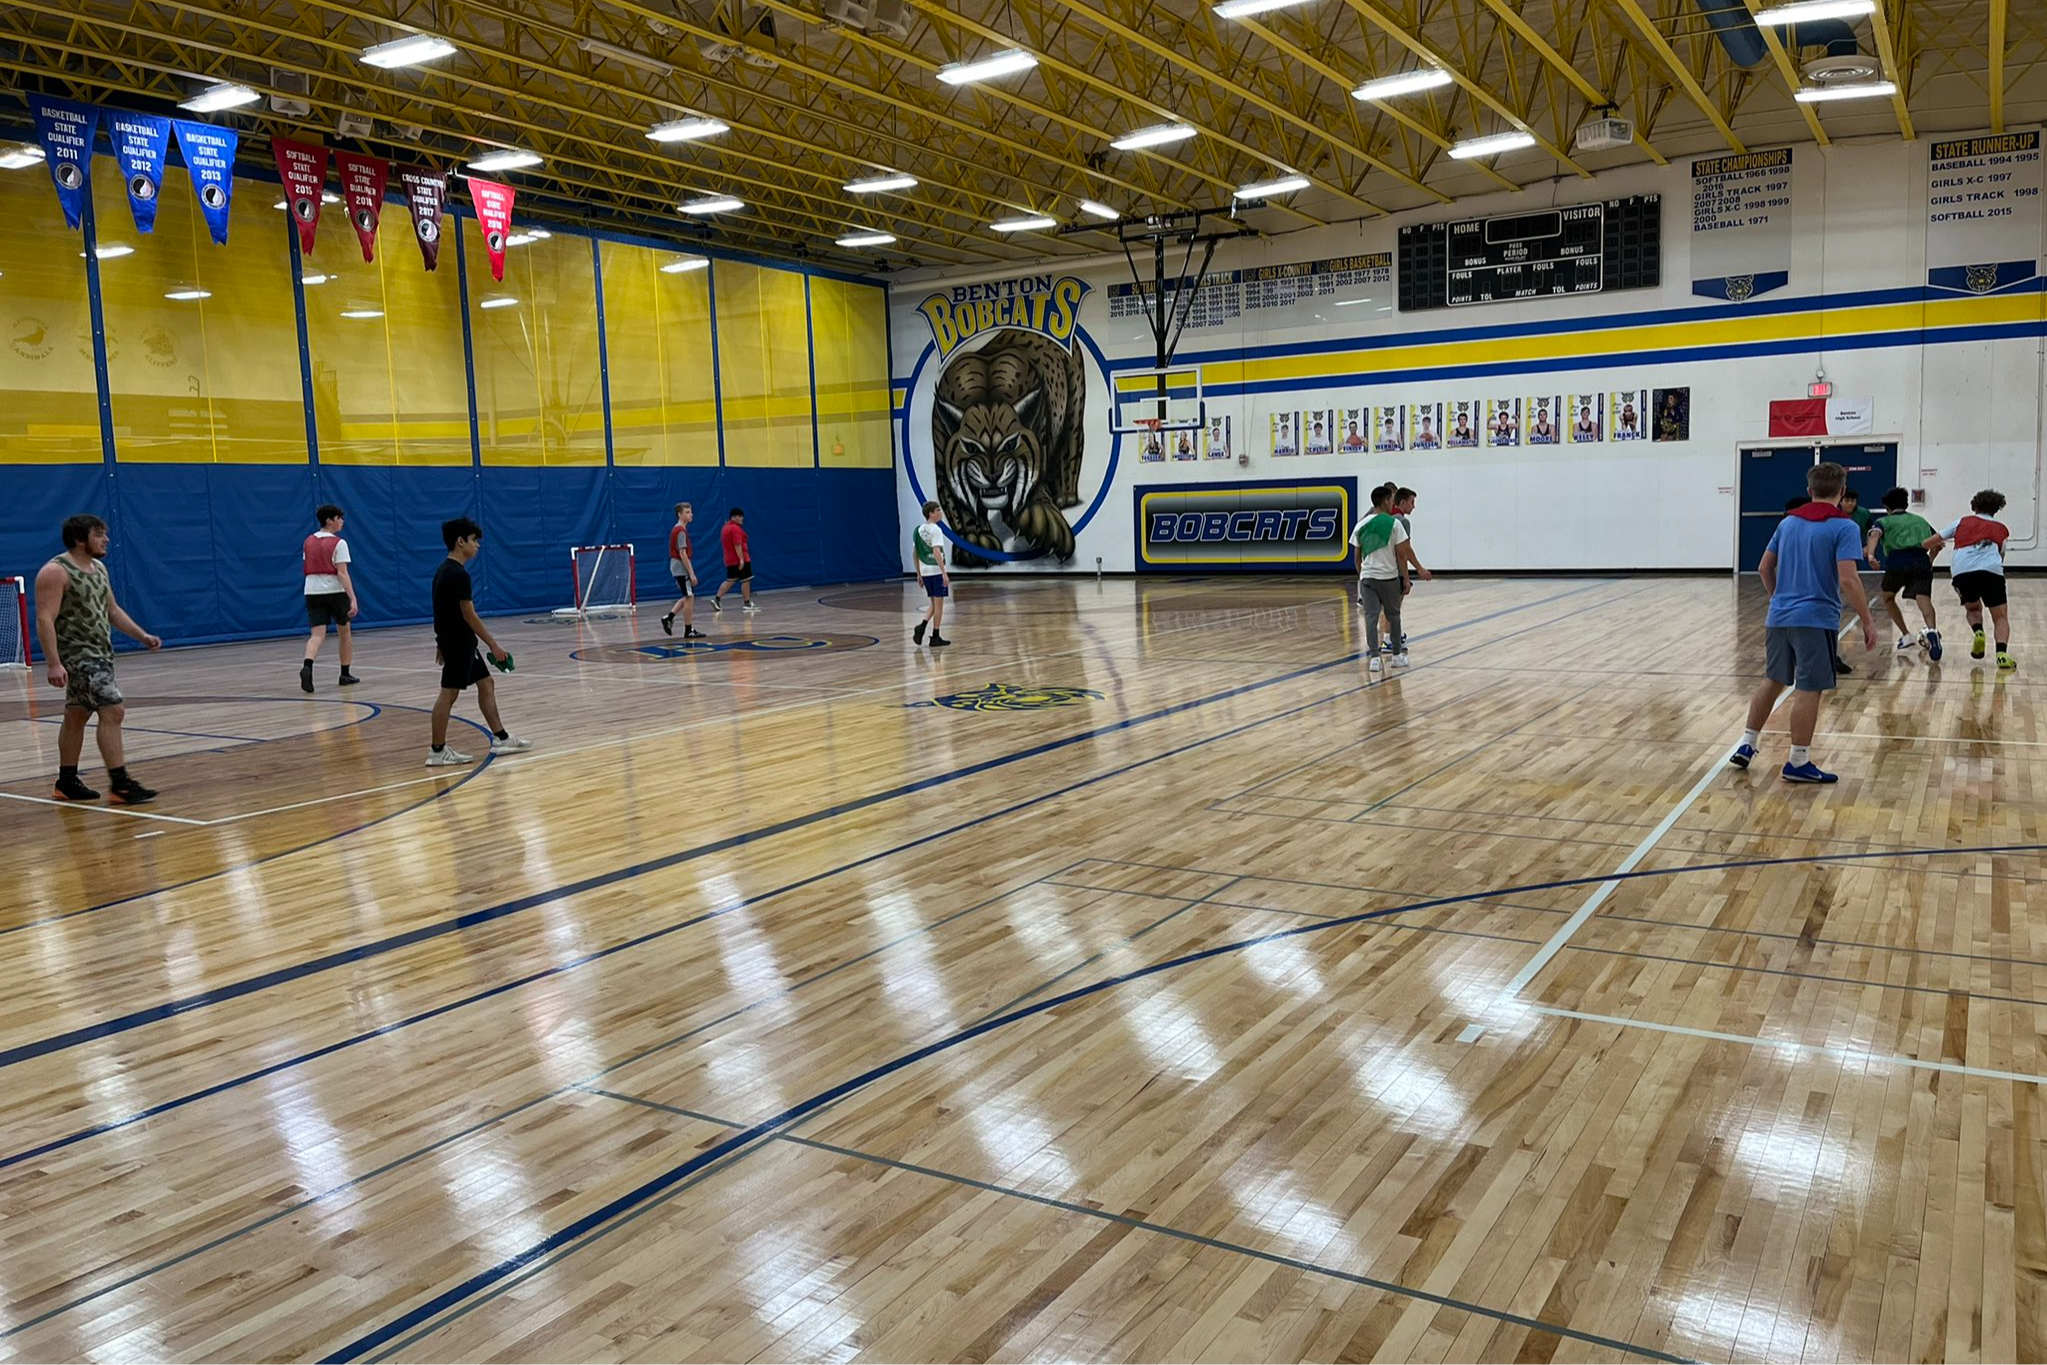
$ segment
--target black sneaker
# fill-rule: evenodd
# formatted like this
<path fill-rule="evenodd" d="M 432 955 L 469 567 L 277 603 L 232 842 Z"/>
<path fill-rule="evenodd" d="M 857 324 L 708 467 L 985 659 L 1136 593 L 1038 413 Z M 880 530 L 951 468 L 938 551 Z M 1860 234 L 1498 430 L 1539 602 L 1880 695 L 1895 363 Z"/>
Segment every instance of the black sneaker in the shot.
<path fill-rule="evenodd" d="M 144 786 L 131 776 L 113 782 L 110 787 L 110 799 L 117 804 L 131 805 L 142 804 L 152 801 L 158 796 L 157 792 Z"/>
<path fill-rule="evenodd" d="M 659 618 L 661 627 L 665 635 L 673 635 L 673 629 L 672 629 L 674 618 L 672 612 L 671 614 L 666 614 Z"/>
<path fill-rule="evenodd" d="M 1853 668 L 1844 660 L 1837 658 L 1834 665 L 1837 675 L 1848 675 L 1854 672 Z"/>
<path fill-rule="evenodd" d="M 339 676 L 339 686 L 349 686 L 359 684 L 361 679 L 348 670 L 344 669 Z"/>
<path fill-rule="evenodd" d="M 913 630 L 912 635 L 913 642 L 918 645 L 923 645 L 927 625 L 926 621 L 920 620 Z"/>
<path fill-rule="evenodd" d="M 721 614 L 724 610 L 719 599 L 714 596 L 710 601 L 710 605 L 713 611 Z"/>
<path fill-rule="evenodd" d="M 709 638 L 707 633 L 696 629 L 692 626 L 686 626 L 684 634 L 684 639 L 704 639 Z"/>
<path fill-rule="evenodd" d="M 88 787 L 76 776 L 60 776 L 54 786 L 54 798 L 63 801 L 97 801 L 101 793 Z"/>
<path fill-rule="evenodd" d="M 929 638 L 928 643 L 930 647 L 942 647 L 949 646 L 952 642 L 934 633 Z"/>
<path fill-rule="evenodd" d="M 313 665 L 311 660 L 305 660 L 302 664 L 299 677 L 299 684 L 302 691 L 310 695 L 315 691 L 313 679 Z"/>

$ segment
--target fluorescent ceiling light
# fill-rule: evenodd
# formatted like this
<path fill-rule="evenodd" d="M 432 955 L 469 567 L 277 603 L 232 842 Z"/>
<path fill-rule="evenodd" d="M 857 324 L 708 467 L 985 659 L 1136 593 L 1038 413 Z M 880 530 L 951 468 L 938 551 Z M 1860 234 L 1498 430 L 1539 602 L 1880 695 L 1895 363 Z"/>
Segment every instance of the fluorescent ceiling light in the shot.
<path fill-rule="evenodd" d="M 1030 52 L 1013 48 L 971 61 L 954 63 L 943 67 L 936 73 L 938 80 L 949 85 L 959 85 L 994 79 L 1028 70 L 1038 65 L 1038 58 Z"/>
<path fill-rule="evenodd" d="M 258 92 L 246 86 L 232 83 L 219 83 L 199 92 L 179 103 L 178 107 L 194 113 L 215 113 L 253 103 L 263 98 Z"/>
<path fill-rule="evenodd" d="M 451 54 L 456 50 L 454 45 L 443 38 L 431 34 L 417 33 L 363 49 L 360 59 L 368 65 L 383 69 L 395 69 L 434 60 Z"/>
<path fill-rule="evenodd" d="M 514 247 L 527 245 L 540 240 L 545 240 L 551 237 L 552 233 L 541 229 L 530 229 L 508 235 L 504 244 L 508 247 Z"/>
<path fill-rule="evenodd" d="M 1353 98 L 1363 101 L 1376 101 L 1418 92 L 1450 84 L 1455 78 L 1444 68 L 1429 66 L 1374 79 L 1366 82 L 1352 91 Z"/>
<path fill-rule="evenodd" d="M 1136 130 L 1112 142 L 1111 146 L 1118 150 L 1129 151 L 1175 143 L 1195 136 L 1197 130 L 1191 126 L 1179 123 L 1169 123 Z"/>
<path fill-rule="evenodd" d="M 672 75 L 675 69 L 671 64 L 654 57 L 596 39 L 584 38 L 577 41 L 577 47 L 584 53 L 632 66 L 661 75 Z"/>
<path fill-rule="evenodd" d="M 327 283 L 331 277 L 325 274 L 315 274 L 303 277 L 301 281 L 302 286 L 311 287 Z"/>
<path fill-rule="evenodd" d="M 1533 135 L 1524 131 L 1515 130 L 1474 138 L 1457 143 L 1449 149 L 1449 155 L 1456 159 L 1467 159 L 1489 156 L 1534 145 L 1536 140 Z"/>
<path fill-rule="evenodd" d="M 744 202 L 732 196 L 715 196 L 677 204 L 678 211 L 689 215 L 704 215 L 737 210 L 745 207 Z"/>
<path fill-rule="evenodd" d="M 14 170 L 27 168 L 41 164 L 45 159 L 45 153 L 42 147 L 32 144 L 18 144 L 0 152 L 0 169 Z"/>
<path fill-rule="evenodd" d="M 500 296 L 481 300 L 478 306 L 485 310 L 514 306 L 520 301 L 514 297 Z"/>
<path fill-rule="evenodd" d="M 709 264 L 708 259 L 684 257 L 674 260 L 659 267 L 661 273 L 679 274 L 706 268 Z"/>
<path fill-rule="evenodd" d="M 528 151 L 513 149 L 506 149 L 489 153 L 470 163 L 468 169 L 481 172 L 497 172 L 524 168 L 542 164 L 543 157 Z"/>
<path fill-rule="evenodd" d="M 1083 212 L 1095 217 L 1107 220 L 1119 219 L 1122 215 L 1119 211 L 1096 201 L 1085 199 L 1081 199 L 1078 205 Z"/>
<path fill-rule="evenodd" d="M 1057 226 L 1057 220 L 1043 214 L 996 221 L 988 224 L 992 230 L 1003 233 L 1039 230 Z"/>
<path fill-rule="evenodd" d="M 729 131 L 729 125 L 714 118 L 702 117 L 693 117 L 661 123 L 650 128 L 646 135 L 649 140 L 658 143 L 668 143 L 688 141 L 721 134 Z"/>
<path fill-rule="evenodd" d="M 1224 19 L 1243 19 L 1306 2 L 1306 0 L 1226 0 L 1214 7 L 1214 16 Z"/>
<path fill-rule="evenodd" d="M 847 248 L 882 246 L 893 243 L 898 239 L 892 234 L 877 231 L 853 233 L 837 239 L 836 245 Z"/>
<path fill-rule="evenodd" d="M 190 301 L 203 300 L 212 297 L 211 293 L 203 289 L 189 288 L 165 292 L 164 299 L 175 301 Z"/>
<path fill-rule="evenodd" d="M 132 246 L 117 242 L 97 246 L 94 250 L 94 257 L 99 260 L 115 259 L 133 254 L 135 250 Z M 78 254 L 82 258 L 87 254 L 82 251 Z"/>
<path fill-rule="evenodd" d="M 1855 18 L 1873 14 L 1876 9 L 1875 0 L 1792 0 L 1792 2 L 1764 7 L 1753 15 L 1753 22 L 1759 25 L 1778 26 L 1818 20 Z"/>
<path fill-rule="evenodd" d="M 1295 192 L 1309 187 L 1310 181 L 1304 176 L 1294 175 L 1263 182 L 1255 182 L 1238 187 L 1233 192 L 1233 197 L 1241 200 L 1269 198 L 1278 195 Z"/>
<path fill-rule="evenodd" d="M 380 318 L 384 315 L 381 310 L 367 309 L 342 310 L 340 316 L 347 319 L 363 320 Z"/>
<path fill-rule="evenodd" d="M 910 189 L 919 183 L 915 177 L 901 173 L 890 173 L 885 175 L 848 182 L 843 187 L 846 192 L 858 194 Z"/>
<path fill-rule="evenodd" d="M 1867 81 L 1833 86 L 1800 88 L 1794 95 L 1798 102 L 1806 104 L 1831 101 L 1893 96 L 1896 91 L 1895 83 L 1888 81 Z"/>

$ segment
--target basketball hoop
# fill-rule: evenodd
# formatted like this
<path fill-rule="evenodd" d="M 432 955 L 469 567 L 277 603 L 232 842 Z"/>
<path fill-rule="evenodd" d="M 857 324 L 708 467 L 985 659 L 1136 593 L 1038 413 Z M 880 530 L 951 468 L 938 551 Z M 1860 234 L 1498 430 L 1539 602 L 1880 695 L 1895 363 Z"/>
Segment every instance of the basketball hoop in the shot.
<path fill-rule="evenodd" d="M 1164 423 L 1163 418 L 1140 418 L 1135 421 L 1136 428 L 1144 433 L 1143 452 L 1147 456 L 1155 450 L 1161 458 L 1166 453 L 1161 433 Z"/>

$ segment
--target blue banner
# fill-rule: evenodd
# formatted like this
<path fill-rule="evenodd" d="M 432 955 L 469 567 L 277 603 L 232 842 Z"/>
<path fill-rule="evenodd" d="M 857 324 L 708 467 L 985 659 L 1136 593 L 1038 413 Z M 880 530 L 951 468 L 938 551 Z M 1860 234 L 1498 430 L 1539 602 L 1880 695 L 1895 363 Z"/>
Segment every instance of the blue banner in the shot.
<path fill-rule="evenodd" d="M 212 238 L 217 245 L 227 245 L 232 187 L 232 172 L 238 145 L 238 131 L 179 119 L 174 125 L 181 154 L 185 162 Z"/>
<path fill-rule="evenodd" d="M 126 187 L 135 223 L 140 233 L 153 231 L 162 184 L 170 121 L 162 117 L 119 110 L 108 110 L 105 115 L 116 159 Z"/>
<path fill-rule="evenodd" d="M 90 164 L 100 112 L 99 107 L 45 96 L 32 96 L 30 101 L 39 139 L 69 228 L 79 228 L 90 187 Z"/>

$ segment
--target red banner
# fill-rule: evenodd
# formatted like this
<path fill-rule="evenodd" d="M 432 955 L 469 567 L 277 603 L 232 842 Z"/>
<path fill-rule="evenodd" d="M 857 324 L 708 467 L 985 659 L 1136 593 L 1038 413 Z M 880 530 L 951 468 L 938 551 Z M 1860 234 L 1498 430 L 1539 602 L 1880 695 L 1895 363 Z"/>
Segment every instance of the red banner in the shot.
<path fill-rule="evenodd" d="M 335 151 L 335 161 L 350 222 L 357 234 L 366 262 L 373 260 L 384 196 L 391 168 L 389 162 L 350 151 Z"/>
<path fill-rule="evenodd" d="M 328 148 L 275 136 L 272 140 L 274 156 L 285 192 L 288 210 L 297 230 L 302 253 L 309 254 L 313 251 L 328 161 Z"/>
<path fill-rule="evenodd" d="M 422 168 L 400 167 L 399 173 L 400 182 L 412 216 L 416 239 L 421 249 L 426 271 L 436 270 L 440 244 L 442 215 L 446 192 L 446 174 Z"/>
<path fill-rule="evenodd" d="M 503 282 L 506 241 L 509 235 L 515 194 L 514 187 L 469 176 L 467 182 L 482 233 L 494 280 Z"/>
<path fill-rule="evenodd" d="M 1769 434 L 1771 438 L 1822 436 L 1828 434 L 1827 400 L 1819 398 L 1808 399 L 1772 400 L 1769 404 Z"/>

